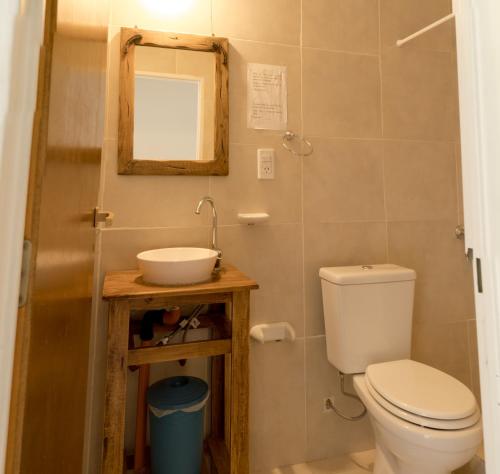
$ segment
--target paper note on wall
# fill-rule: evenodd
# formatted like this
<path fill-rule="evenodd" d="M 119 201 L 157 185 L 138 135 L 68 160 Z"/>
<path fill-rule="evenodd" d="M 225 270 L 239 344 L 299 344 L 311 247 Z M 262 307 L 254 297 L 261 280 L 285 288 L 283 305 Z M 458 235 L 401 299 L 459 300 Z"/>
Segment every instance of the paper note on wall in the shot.
<path fill-rule="evenodd" d="M 261 64 L 249 63 L 247 70 L 247 127 L 255 129 L 285 130 L 287 126 L 287 70 L 285 66 L 280 66 Z"/>

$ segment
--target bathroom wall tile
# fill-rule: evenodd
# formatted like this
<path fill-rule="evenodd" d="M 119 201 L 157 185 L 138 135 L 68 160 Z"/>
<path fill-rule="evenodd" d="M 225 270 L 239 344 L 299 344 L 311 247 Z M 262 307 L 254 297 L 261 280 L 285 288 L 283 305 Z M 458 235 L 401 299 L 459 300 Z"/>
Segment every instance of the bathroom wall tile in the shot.
<path fill-rule="evenodd" d="M 484 458 L 484 455 L 477 454 L 469 463 L 462 467 L 454 471 L 453 470 L 453 474 L 485 474 L 486 470 Z"/>
<path fill-rule="evenodd" d="M 468 354 L 469 362 L 470 366 L 471 388 L 478 402 L 481 403 L 480 375 L 479 368 L 479 361 L 478 346 L 477 333 L 476 320 L 469 320 L 467 328 L 468 334 Z"/>
<path fill-rule="evenodd" d="M 444 25 L 400 49 L 394 47 L 395 41 L 450 12 L 449 0 L 308 0 L 302 3 L 298 0 L 214 0 L 214 34 L 230 37 L 230 175 L 226 177 L 189 177 L 119 176 L 115 173 L 118 112 L 119 26 L 201 34 L 211 34 L 210 2 L 193 0 L 187 13 L 145 11 L 145 0 L 113 0 L 109 40 L 108 102 L 101 205 L 117 214 L 113 227 L 102 230 L 101 284 L 104 271 L 136 267 L 135 256 L 140 250 L 175 245 L 207 246 L 210 240 L 210 216 L 206 208 L 200 218 L 192 212 L 201 195 L 214 194 L 219 209 L 220 241 L 225 261 L 233 263 L 259 282 L 260 289 L 252 293 L 251 322 L 290 321 L 300 338 L 293 344 L 251 345 L 251 449 L 252 471 L 268 472 L 275 467 L 371 448 L 373 443 L 369 422 L 347 423 L 332 414 L 321 413 L 324 397 L 334 394 L 344 409 L 359 409 L 340 396 L 336 370 L 327 361 L 324 337 L 301 338 L 324 334 L 319 267 L 390 262 L 415 268 L 418 273 L 413 342 L 415 357 L 468 382 L 477 395 L 479 388 L 471 269 L 463 257 L 463 243 L 453 238 L 457 218 L 461 221 L 460 166 L 453 186 L 451 141 L 459 141 L 453 23 Z M 315 145 L 315 154 L 301 161 L 281 152 L 280 131 L 249 130 L 246 123 L 246 78 L 248 62 L 288 66 L 288 128 L 300 133 L 303 102 L 304 133 Z M 276 180 L 256 181 L 256 147 L 276 148 Z M 99 304 L 96 363 L 98 375 L 96 389 L 102 391 L 105 362 L 106 304 Z M 268 211 L 271 215 L 271 225 L 251 227 L 235 225 L 238 211 Z M 427 143 L 395 142 L 385 143 L 385 190 L 383 141 L 367 140 L 382 138 L 382 121 L 387 138 L 423 140 Z M 381 14 L 382 88 L 380 78 L 378 2 Z M 299 46 L 301 12 L 303 16 L 303 51 Z M 133 409 L 129 415 L 129 446 L 133 430 Z M 203 374 L 207 364 L 202 360 L 193 370 Z M 129 403 L 133 407 L 135 390 L 132 376 Z M 95 418 L 103 417 L 97 408 Z M 386 223 L 385 208 L 391 221 Z"/>
<path fill-rule="evenodd" d="M 454 145 L 456 164 L 456 173 L 457 201 L 457 205 L 458 223 L 463 224 L 464 222 L 464 207 L 463 184 L 462 168 L 461 143 L 456 141 Z"/>
<path fill-rule="evenodd" d="M 231 38 L 229 52 L 229 95 L 230 117 L 230 141 L 240 143 L 258 143 L 263 136 L 270 135 L 282 135 L 283 131 L 261 130 L 247 129 L 247 64 L 252 63 L 281 65 L 287 67 L 287 103 L 288 129 L 296 131 L 300 131 L 301 97 L 301 69 L 300 48 L 296 46 L 279 45 L 260 42 L 236 40 Z"/>
<path fill-rule="evenodd" d="M 110 26 L 108 30 L 108 46 L 106 98 L 106 112 L 104 136 L 105 139 L 118 139 L 118 126 L 119 104 L 119 71 L 120 59 L 119 55 L 120 45 L 120 26 Z"/>
<path fill-rule="evenodd" d="M 256 163 L 257 145 L 230 145 L 230 173 L 228 177 L 210 177 L 210 194 L 216 200 L 219 217 L 219 224 L 238 224 L 237 216 L 238 212 L 266 212 L 270 214 L 270 223 L 298 223 L 301 219 L 301 184 L 300 161 L 292 157 L 281 147 L 281 137 L 263 137 L 260 141 L 259 147 L 275 148 L 275 180 L 258 180 Z"/>
<path fill-rule="evenodd" d="M 378 0 L 351 0 L 347 2 L 343 0 L 309 0 L 303 3 L 302 12 L 303 34 L 303 46 L 331 50 L 361 53 L 378 54 L 379 48 L 379 23 Z"/>
<path fill-rule="evenodd" d="M 117 175 L 117 142 L 113 140 L 106 140 L 104 151 L 105 167 L 106 165 L 103 199 L 103 207 L 107 210 L 115 213 L 113 227 L 180 227 L 188 225 L 197 226 L 209 223 L 209 207 L 204 208 L 200 217 L 194 213 L 197 203 L 209 191 L 209 178 L 201 176 L 178 177 L 174 176 Z"/>
<path fill-rule="evenodd" d="M 323 400 L 330 396 L 334 396 L 339 408 L 351 414 L 360 413 L 360 404 L 341 395 L 337 370 L 328 362 L 326 352 L 326 342 L 324 337 L 306 339 L 306 398 L 307 420 L 307 453 L 306 460 L 311 461 L 374 448 L 373 437 L 368 417 L 355 423 L 344 420 L 331 412 L 323 413 Z M 352 392 L 353 388 L 349 381 L 346 388 Z"/>
<path fill-rule="evenodd" d="M 384 165 L 388 221 L 394 221 L 454 219 L 457 215 L 456 164 L 453 142 L 445 142 L 386 141 L 384 145 Z"/>
<path fill-rule="evenodd" d="M 123 270 L 137 268 L 136 255 L 141 251 L 157 248 L 179 246 L 197 246 L 206 247 L 209 242 L 210 227 L 198 227 L 142 229 L 138 228 L 132 229 L 108 229 L 102 231 L 102 247 L 101 272 L 102 276 L 106 271 Z"/>
<path fill-rule="evenodd" d="M 275 467 L 300 462 L 305 459 L 305 421 L 304 340 L 300 339 L 292 343 L 257 344 L 252 341 L 250 351 L 250 444 L 251 472 L 269 470 Z"/>
<path fill-rule="evenodd" d="M 384 263 L 386 262 L 386 222 L 364 223 L 333 223 L 310 224 L 305 226 L 304 237 L 304 267 L 306 322 L 306 334 L 309 336 L 313 335 L 324 334 L 324 319 L 322 303 L 321 285 L 318 272 L 321 267 Z"/>
<path fill-rule="evenodd" d="M 304 161 L 303 167 L 304 179 L 304 223 L 347 221 L 383 221 L 385 217 L 384 201 L 383 154 L 383 146 L 381 141 L 359 140 L 349 140 L 318 139 L 314 141 L 315 152 Z"/>
<path fill-rule="evenodd" d="M 219 229 L 219 241 L 224 253 L 224 260 L 233 264 L 258 282 L 260 289 L 251 293 L 251 324 L 287 321 L 294 327 L 298 336 L 302 336 L 304 332 L 302 284 L 302 226 L 297 224 L 246 226 L 241 225 L 231 226 L 224 226 Z"/>
<path fill-rule="evenodd" d="M 414 322 L 418 324 L 429 323 L 441 323 L 457 321 L 464 321 L 474 314 L 474 302 L 472 272 L 472 265 L 465 259 L 463 241 L 456 239 L 454 232 L 457 221 L 436 221 L 434 222 L 411 222 L 389 223 L 389 253 L 388 260 L 392 263 L 415 269 L 417 274 L 414 310 Z M 454 352 L 451 346 L 447 347 L 450 352 Z"/>
<path fill-rule="evenodd" d="M 210 2 L 203 0 L 192 0 L 181 2 L 172 1 L 142 0 L 112 0 L 111 5 L 111 13 L 110 24 L 115 25 L 161 31 L 207 35 L 211 35 L 211 15 Z"/>
<path fill-rule="evenodd" d="M 348 54 L 304 48 L 303 53 L 303 102 L 304 132 L 307 136 L 368 138 L 379 137 L 381 133 L 379 61 L 377 57 Z"/>
<path fill-rule="evenodd" d="M 472 388 L 469 361 L 467 321 L 463 321 L 444 324 L 436 321 L 430 323 L 420 324 L 414 324 L 413 331 L 413 336 L 412 359 L 434 367 L 451 375 L 461 381 L 470 388 Z"/>
<path fill-rule="evenodd" d="M 452 54 L 448 53 L 410 50 L 399 48 L 382 53 L 382 80 L 384 136 L 390 138 L 422 139 L 431 140 L 454 140 L 458 133 L 458 117 L 457 78 L 453 65 Z"/>
<path fill-rule="evenodd" d="M 396 40 L 404 38 L 452 12 L 451 2 L 447 0 L 380 0 L 382 47 L 387 48 L 396 47 Z M 451 51 L 455 48 L 453 22 L 448 22 L 405 45 L 404 50 L 422 49 L 436 51 Z"/>
<path fill-rule="evenodd" d="M 270 43 L 278 43 L 298 45 L 300 36 L 300 0 L 254 0 L 250 2 L 246 0 L 213 0 L 214 10 L 213 9 L 214 29 L 216 35 L 248 40 L 263 41 Z"/>

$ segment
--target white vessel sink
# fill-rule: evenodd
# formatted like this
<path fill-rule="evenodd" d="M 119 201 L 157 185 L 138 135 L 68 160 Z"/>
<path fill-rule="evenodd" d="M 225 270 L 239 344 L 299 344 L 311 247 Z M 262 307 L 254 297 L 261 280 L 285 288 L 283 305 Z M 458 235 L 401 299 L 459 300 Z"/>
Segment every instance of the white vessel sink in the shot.
<path fill-rule="evenodd" d="M 209 280 L 216 263 L 218 252 L 214 250 L 202 248 L 182 247 L 174 247 L 151 250 L 142 252 L 137 255 L 137 261 L 145 282 L 161 285 L 172 285 L 193 284 Z"/>

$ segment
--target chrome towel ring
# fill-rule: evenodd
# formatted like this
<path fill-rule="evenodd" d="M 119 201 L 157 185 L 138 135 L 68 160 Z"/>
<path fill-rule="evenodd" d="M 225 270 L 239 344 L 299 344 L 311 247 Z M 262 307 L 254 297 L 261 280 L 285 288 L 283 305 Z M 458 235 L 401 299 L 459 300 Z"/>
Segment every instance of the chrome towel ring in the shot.
<path fill-rule="evenodd" d="M 302 137 L 299 137 L 293 132 L 287 130 L 283 136 L 282 146 L 295 156 L 304 157 L 308 156 L 312 154 L 314 150 L 313 146 L 310 141 Z M 291 145 L 291 142 L 298 137 L 302 141 L 302 143 L 300 146 L 300 151 L 295 150 Z M 307 150 L 302 152 L 302 144 L 306 144 Z"/>

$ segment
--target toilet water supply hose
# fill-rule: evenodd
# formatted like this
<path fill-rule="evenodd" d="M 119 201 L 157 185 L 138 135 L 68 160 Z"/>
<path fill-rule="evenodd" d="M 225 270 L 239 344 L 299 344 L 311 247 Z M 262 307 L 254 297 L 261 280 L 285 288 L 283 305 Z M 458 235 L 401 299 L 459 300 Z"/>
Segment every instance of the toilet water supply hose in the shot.
<path fill-rule="evenodd" d="M 344 419 L 348 421 L 357 421 L 363 418 L 366 414 L 367 410 L 363 403 L 357 395 L 350 393 L 345 390 L 345 375 L 340 371 L 339 374 L 341 393 L 345 396 L 354 399 L 362 405 L 363 409 L 361 413 L 357 415 L 351 416 L 345 414 L 337 408 L 332 400 L 328 399 L 326 402 L 326 406 L 331 409 L 339 416 Z"/>

